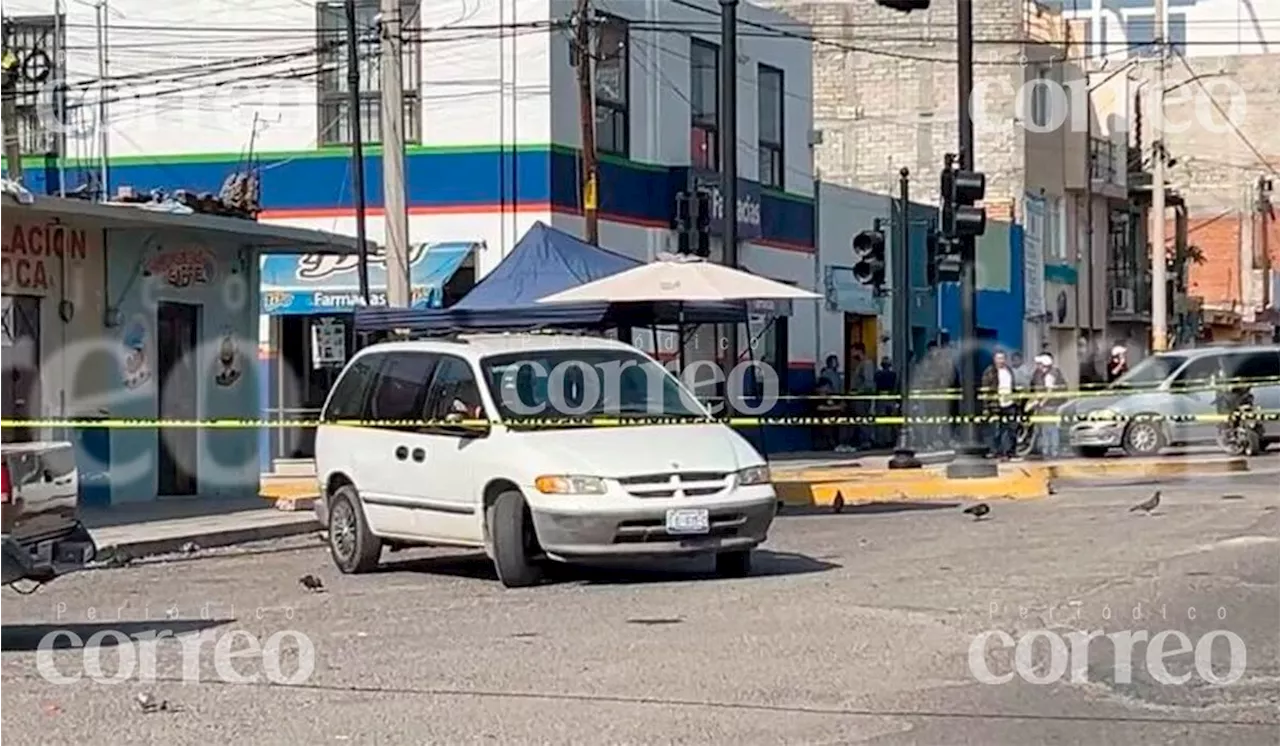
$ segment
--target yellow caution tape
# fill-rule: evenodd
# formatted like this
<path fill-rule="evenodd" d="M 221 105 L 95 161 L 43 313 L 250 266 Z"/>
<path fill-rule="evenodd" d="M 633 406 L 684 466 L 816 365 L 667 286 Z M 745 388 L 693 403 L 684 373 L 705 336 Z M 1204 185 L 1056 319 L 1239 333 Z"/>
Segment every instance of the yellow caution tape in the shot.
<path fill-rule="evenodd" d="M 627 427 L 693 424 L 716 422 L 736 426 L 834 426 L 1018 422 L 1070 424 L 1081 422 L 1167 421 L 1177 423 L 1205 422 L 1220 423 L 1231 421 L 1236 416 L 1229 414 L 1121 415 L 1088 414 L 1076 416 L 1039 415 L 1014 416 L 980 415 L 972 417 L 956 416 L 787 416 L 703 418 L 653 416 L 516 418 L 504 420 L 471 419 L 450 421 L 419 419 L 389 420 L 368 420 L 348 419 L 329 421 L 311 420 L 225 419 L 195 420 L 123 419 L 86 420 L 70 419 L 0 419 L 1 429 L 27 428 L 178 429 L 269 429 L 314 428 L 320 425 L 375 428 L 444 428 L 505 426 L 523 429 L 579 427 Z M 1280 421 L 1280 411 L 1257 410 L 1240 416 L 1248 422 Z"/>

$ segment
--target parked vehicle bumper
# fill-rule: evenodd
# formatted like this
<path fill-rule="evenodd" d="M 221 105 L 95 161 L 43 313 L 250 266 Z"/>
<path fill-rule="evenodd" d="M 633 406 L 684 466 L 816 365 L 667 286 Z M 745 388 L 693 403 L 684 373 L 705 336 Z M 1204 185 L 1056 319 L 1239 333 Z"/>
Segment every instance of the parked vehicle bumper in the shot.
<path fill-rule="evenodd" d="M 46 582 L 61 575 L 83 569 L 95 559 L 98 550 L 96 543 L 83 523 L 77 523 L 71 532 L 61 537 L 45 540 L 32 545 L 24 545 L 10 534 L 4 534 L 1 542 L 3 558 L 2 584 L 6 586 L 19 580 L 27 579 L 42 582 Z M 47 560 L 37 559 L 42 553 Z M 45 552 L 34 551 L 45 548 Z"/>

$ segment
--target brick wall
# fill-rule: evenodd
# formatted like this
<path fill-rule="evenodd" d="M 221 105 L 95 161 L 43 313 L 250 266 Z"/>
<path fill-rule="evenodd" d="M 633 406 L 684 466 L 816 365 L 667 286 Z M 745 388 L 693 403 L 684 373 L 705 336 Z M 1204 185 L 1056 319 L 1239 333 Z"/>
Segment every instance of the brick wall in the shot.
<path fill-rule="evenodd" d="M 1188 223 L 1188 242 L 1200 248 L 1205 260 L 1203 264 L 1193 265 L 1189 268 L 1189 295 L 1201 297 L 1207 306 L 1228 308 L 1240 310 L 1243 297 L 1241 290 L 1241 241 L 1252 241 L 1249 217 L 1242 218 L 1238 213 L 1192 215 Z M 1272 266 L 1280 269 L 1280 220 L 1268 220 L 1268 243 Z M 1173 224 L 1171 220 L 1167 227 L 1168 235 L 1173 235 Z"/>
<path fill-rule="evenodd" d="M 802 0 L 768 0 L 764 2 L 812 25 L 815 36 L 829 41 L 814 46 L 814 126 L 823 131 L 824 143 L 815 149 L 815 163 L 824 180 L 876 191 L 889 191 L 894 186 L 898 169 L 905 165 L 919 177 L 921 200 L 936 201 L 936 180 L 945 153 L 957 150 L 955 2 L 936 0 L 930 10 L 905 15 L 879 7 L 871 0 L 850 0 L 846 2 L 806 2 Z M 1022 84 L 1025 71 L 1018 61 L 1036 57 L 1038 46 L 1013 43 L 979 43 L 975 44 L 975 87 L 991 91 L 985 102 L 998 126 L 974 126 L 977 166 L 988 175 L 988 195 L 993 199 L 1019 197 L 1024 189 L 1025 139 L 1022 129 L 1013 125 L 1014 93 Z M 974 26 L 976 39 L 1007 40 L 1021 39 L 1023 0 L 985 0 L 974 4 Z"/>
<path fill-rule="evenodd" d="M 1280 127 L 1275 125 L 1280 114 L 1280 90 L 1275 72 L 1280 69 L 1280 53 L 1261 55 L 1189 58 L 1190 70 L 1175 56 L 1167 63 L 1166 87 L 1176 87 L 1166 97 L 1166 150 L 1179 161 L 1167 172 L 1170 184 L 1181 189 L 1193 214 L 1241 208 L 1247 191 L 1259 175 L 1280 167 Z M 1142 88 L 1142 142 L 1148 155 L 1152 139 L 1154 62 L 1143 64 L 1136 73 L 1148 82 Z M 1214 105 L 1213 100 L 1232 115 L 1232 120 L 1243 135 L 1237 134 Z M 1193 70 L 1202 80 L 1178 84 L 1190 80 Z M 1209 95 L 1200 83 L 1214 95 Z"/>

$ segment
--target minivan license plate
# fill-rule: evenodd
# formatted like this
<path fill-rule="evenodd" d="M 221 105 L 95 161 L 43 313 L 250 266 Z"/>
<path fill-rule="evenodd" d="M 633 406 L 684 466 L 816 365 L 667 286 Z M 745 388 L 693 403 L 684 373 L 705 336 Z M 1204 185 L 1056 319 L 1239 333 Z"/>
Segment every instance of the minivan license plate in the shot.
<path fill-rule="evenodd" d="M 666 529 L 669 534 L 696 535 L 709 533 L 709 515 L 706 509 L 671 509 L 666 512 Z"/>

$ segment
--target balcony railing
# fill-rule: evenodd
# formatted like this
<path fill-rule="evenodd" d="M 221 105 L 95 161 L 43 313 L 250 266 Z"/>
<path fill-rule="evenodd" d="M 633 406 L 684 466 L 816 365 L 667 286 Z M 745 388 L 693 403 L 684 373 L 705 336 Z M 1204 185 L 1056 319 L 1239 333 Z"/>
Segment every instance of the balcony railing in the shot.
<path fill-rule="evenodd" d="M 1122 165 L 1121 150 L 1115 143 L 1108 139 L 1093 137 L 1090 143 L 1090 178 L 1095 181 L 1100 181 L 1111 184 L 1119 184 Z"/>

